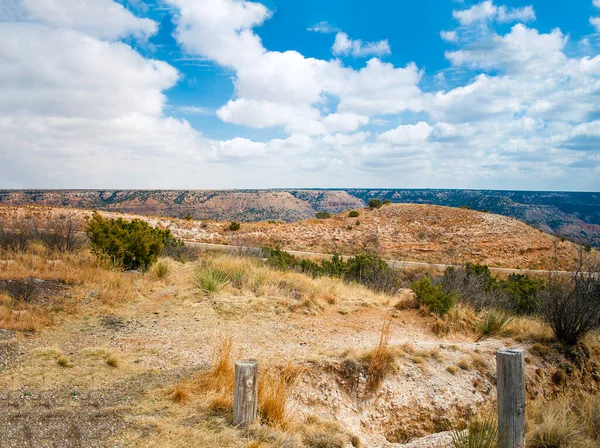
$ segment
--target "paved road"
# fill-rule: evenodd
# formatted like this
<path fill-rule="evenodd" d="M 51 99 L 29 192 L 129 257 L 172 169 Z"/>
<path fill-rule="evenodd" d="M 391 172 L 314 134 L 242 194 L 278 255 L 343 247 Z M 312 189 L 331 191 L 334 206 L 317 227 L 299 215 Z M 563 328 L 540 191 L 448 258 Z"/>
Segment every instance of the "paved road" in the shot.
<path fill-rule="evenodd" d="M 406 267 L 416 267 L 443 271 L 448 267 L 457 265 L 440 264 L 432 263 L 410 261 L 392 260 L 386 260 L 390 266 L 399 268 Z M 231 252 L 244 251 L 245 247 L 210 243 L 204 243 L 189 241 L 185 241 L 186 245 L 208 249 L 221 250 Z M 514 274 L 547 274 L 548 270 L 515 269 L 511 268 L 489 267 L 490 271 L 497 273 Z M 288 253 L 302 258 L 315 257 L 330 258 L 334 254 L 329 254 L 313 252 L 287 250 Z M 572 273 L 569 271 L 557 271 L 558 274 L 567 274 Z M 346 260 L 350 256 L 341 256 Z"/>

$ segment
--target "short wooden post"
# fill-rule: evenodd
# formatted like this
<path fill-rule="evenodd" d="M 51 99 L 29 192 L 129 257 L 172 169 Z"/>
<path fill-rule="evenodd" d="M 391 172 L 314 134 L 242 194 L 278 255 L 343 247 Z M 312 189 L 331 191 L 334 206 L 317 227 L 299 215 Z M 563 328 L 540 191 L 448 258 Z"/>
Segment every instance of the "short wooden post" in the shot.
<path fill-rule="evenodd" d="M 235 362 L 234 406 L 233 411 L 233 422 L 235 426 L 246 427 L 250 425 L 255 421 L 257 416 L 258 386 L 258 361 L 254 360 L 243 360 Z"/>
<path fill-rule="evenodd" d="M 522 349 L 506 349 L 497 351 L 497 390 L 498 412 L 498 432 L 499 444 L 501 448 L 525 448 L 525 433 L 526 405 L 525 382 L 524 354 Z"/>

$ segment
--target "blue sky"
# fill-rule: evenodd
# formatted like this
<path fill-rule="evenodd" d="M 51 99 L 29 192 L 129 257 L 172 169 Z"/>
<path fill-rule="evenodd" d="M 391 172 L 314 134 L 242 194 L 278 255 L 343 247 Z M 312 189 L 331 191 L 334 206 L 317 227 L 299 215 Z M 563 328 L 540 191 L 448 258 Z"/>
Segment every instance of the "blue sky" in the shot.
<path fill-rule="evenodd" d="M 600 0 L 550 1 L 487 1 L 427 0 L 423 1 L 293 0 L 122 0 L 0 0 L 0 184 L 0 188 L 191 188 L 404 187 L 563 190 L 600 190 Z"/>

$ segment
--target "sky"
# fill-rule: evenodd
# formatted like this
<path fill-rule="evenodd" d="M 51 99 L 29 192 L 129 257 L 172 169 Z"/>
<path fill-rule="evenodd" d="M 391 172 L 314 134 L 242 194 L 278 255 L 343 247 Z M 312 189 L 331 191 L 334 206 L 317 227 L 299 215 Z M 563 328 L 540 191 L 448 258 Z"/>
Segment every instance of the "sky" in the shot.
<path fill-rule="evenodd" d="M 461 1 L 457 0 L 261 0 L 0 0 L 0 188 L 189 189 L 322 188 L 454 188 L 600 191 L 600 0 Z"/>

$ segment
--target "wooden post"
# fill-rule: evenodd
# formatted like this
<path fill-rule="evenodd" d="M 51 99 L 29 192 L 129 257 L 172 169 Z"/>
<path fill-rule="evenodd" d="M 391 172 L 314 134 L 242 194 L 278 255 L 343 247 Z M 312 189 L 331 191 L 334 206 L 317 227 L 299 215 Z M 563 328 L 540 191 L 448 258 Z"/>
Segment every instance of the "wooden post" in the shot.
<path fill-rule="evenodd" d="M 524 354 L 522 349 L 505 349 L 497 351 L 497 390 L 498 412 L 498 435 L 500 448 L 525 448 L 525 430 L 526 408 L 525 381 Z"/>
<path fill-rule="evenodd" d="M 255 421 L 257 416 L 258 384 L 258 361 L 254 360 L 243 360 L 235 363 L 234 407 L 233 410 L 233 422 L 235 426 L 246 427 L 250 425 Z"/>

